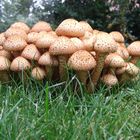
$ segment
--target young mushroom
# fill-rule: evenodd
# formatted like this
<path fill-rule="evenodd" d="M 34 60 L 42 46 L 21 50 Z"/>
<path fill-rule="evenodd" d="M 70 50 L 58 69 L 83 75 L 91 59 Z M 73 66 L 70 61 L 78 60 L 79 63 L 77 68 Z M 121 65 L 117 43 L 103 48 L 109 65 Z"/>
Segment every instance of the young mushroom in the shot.
<path fill-rule="evenodd" d="M 80 50 L 72 54 L 68 61 L 68 64 L 70 68 L 75 70 L 78 77 L 81 82 L 85 85 L 86 85 L 86 83 L 88 76 L 88 71 L 89 71 L 94 68 L 95 68 L 96 64 L 96 62 L 92 55 L 87 51 L 85 50 Z"/>

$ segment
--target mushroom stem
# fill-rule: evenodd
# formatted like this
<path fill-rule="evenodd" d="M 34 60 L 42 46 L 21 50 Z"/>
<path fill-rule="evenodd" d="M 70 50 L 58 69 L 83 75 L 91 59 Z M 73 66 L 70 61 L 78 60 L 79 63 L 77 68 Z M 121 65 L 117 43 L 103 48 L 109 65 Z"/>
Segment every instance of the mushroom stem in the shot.
<path fill-rule="evenodd" d="M 129 74 L 125 72 L 125 73 L 122 74 L 119 80 L 120 84 L 121 83 L 127 82 L 126 81 L 131 79 L 132 78 Z"/>
<path fill-rule="evenodd" d="M 90 82 L 92 83 L 89 83 L 88 88 L 89 92 L 92 92 L 95 86 L 96 86 L 99 79 L 104 66 L 104 62 L 107 55 L 108 54 L 103 54 L 105 53 L 101 54 L 97 53 L 97 62 L 96 60 L 97 65 L 93 71 L 93 74 L 92 74 Z"/>
<path fill-rule="evenodd" d="M 9 81 L 10 79 L 7 71 L 0 71 L 0 82 L 5 83 Z"/>
<path fill-rule="evenodd" d="M 130 61 L 131 63 L 136 64 L 137 64 L 139 57 L 135 57 L 133 55 Z"/>
<path fill-rule="evenodd" d="M 67 56 L 61 55 L 62 56 L 58 56 L 59 62 L 59 70 L 60 80 L 62 81 L 66 81 L 67 79 L 67 71 L 66 67 L 67 61 L 68 60 Z"/>
<path fill-rule="evenodd" d="M 79 80 L 85 85 L 86 85 L 88 75 L 87 71 L 76 71 L 76 74 Z"/>
<path fill-rule="evenodd" d="M 51 81 L 52 80 L 53 70 L 52 66 L 47 66 L 47 76 L 49 81 Z"/>

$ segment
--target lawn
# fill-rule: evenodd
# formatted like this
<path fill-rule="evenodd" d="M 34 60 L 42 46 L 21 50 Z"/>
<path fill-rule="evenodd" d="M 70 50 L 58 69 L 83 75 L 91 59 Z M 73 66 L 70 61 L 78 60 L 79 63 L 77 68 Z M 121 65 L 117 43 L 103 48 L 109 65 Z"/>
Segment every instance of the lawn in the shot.
<path fill-rule="evenodd" d="M 140 140 L 140 82 L 129 83 L 123 86 L 118 85 L 114 88 L 110 89 L 102 85 L 99 88 L 93 95 L 89 95 L 85 92 L 80 83 L 74 86 L 73 81 L 77 78 L 73 78 L 64 85 L 64 83 L 55 84 L 49 83 L 50 84 L 36 82 L 31 80 L 23 85 L 23 83 L 19 83 L 13 82 L 12 84 L 0 86 L 0 140 L 19 140 L 23 139 L 40 140 L 38 139 L 47 140 L 113 140 Z M 49 105 L 48 102 L 47 97 L 49 97 Z"/>

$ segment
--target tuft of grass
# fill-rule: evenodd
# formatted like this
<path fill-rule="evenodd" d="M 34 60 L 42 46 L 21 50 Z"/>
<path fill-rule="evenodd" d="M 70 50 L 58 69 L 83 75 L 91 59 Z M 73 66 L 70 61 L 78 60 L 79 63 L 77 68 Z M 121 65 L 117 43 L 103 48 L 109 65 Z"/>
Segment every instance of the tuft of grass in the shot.
<path fill-rule="evenodd" d="M 129 83 L 124 86 L 120 87 L 119 85 L 110 89 L 109 89 L 103 85 L 100 85 L 97 91 L 92 95 L 88 95 L 83 87 L 80 83 L 75 76 L 66 83 L 52 83 L 38 82 L 31 79 L 26 85 L 19 83 L 14 82 L 10 85 L 0 85 L 0 139 L 5 140 L 10 139 L 21 139 L 25 140 L 30 139 L 39 140 L 37 139 L 58 140 L 108 140 L 129 139 L 133 140 L 134 139 L 139 140 L 140 136 L 140 82 Z"/>

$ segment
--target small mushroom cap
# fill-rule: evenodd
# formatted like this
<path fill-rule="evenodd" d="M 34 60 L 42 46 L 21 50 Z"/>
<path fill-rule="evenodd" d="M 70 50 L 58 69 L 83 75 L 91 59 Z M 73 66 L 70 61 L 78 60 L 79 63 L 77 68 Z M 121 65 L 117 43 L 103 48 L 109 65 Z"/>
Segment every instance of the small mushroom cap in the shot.
<path fill-rule="evenodd" d="M 127 49 L 130 55 L 135 56 L 140 56 L 140 41 L 136 41 L 132 43 L 127 47 Z"/>
<path fill-rule="evenodd" d="M 27 44 L 25 40 L 21 37 L 16 35 L 12 36 L 11 36 L 8 38 L 7 39 L 4 43 L 3 47 L 5 50 L 12 51 L 19 51 L 24 49 L 24 48 Z"/>
<path fill-rule="evenodd" d="M 74 37 L 72 38 L 71 39 L 71 40 L 77 49 L 77 50 L 81 50 L 85 49 L 84 43 L 78 38 Z"/>
<path fill-rule="evenodd" d="M 11 28 L 7 29 L 5 33 L 5 37 L 7 38 L 14 35 L 17 35 L 21 37 L 26 40 L 27 40 L 27 35 L 25 31 L 21 29 L 15 28 Z"/>
<path fill-rule="evenodd" d="M 6 39 L 4 33 L 0 33 L 0 45 L 3 45 Z"/>
<path fill-rule="evenodd" d="M 28 32 L 27 38 L 27 42 L 30 43 L 35 43 L 38 38 L 38 33 L 36 32 L 30 32 L 29 34 Z"/>
<path fill-rule="evenodd" d="M 79 71 L 77 70 L 87 71 L 92 69 L 96 66 L 96 62 L 92 55 L 87 51 L 85 50 L 80 50 L 76 52 L 72 54 L 73 55 L 69 58 L 68 63 L 69 67 L 73 69 Z"/>
<path fill-rule="evenodd" d="M 116 68 L 125 66 L 126 64 L 122 57 L 114 53 L 111 54 L 110 54 L 106 57 L 105 61 L 105 65 Z"/>
<path fill-rule="evenodd" d="M 117 52 L 116 53 L 122 57 L 124 59 L 128 59 L 129 58 L 129 54 L 127 48 L 122 47 L 118 47 L 117 50 Z"/>
<path fill-rule="evenodd" d="M 94 29 L 92 33 L 94 34 L 92 35 L 97 35 L 100 31 L 96 29 Z"/>
<path fill-rule="evenodd" d="M 40 58 L 38 62 L 40 65 L 45 65 L 48 66 L 46 65 L 53 66 L 58 66 L 58 60 L 53 56 L 51 56 L 49 52 L 45 52 Z"/>
<path fill-rule="evenodd" d="M 111 33 L 110 31 L 110 34 L 116 42 L 124 43 L 122 42 L 124 42 L 124 38 L 122 34 L 120 32 L 116 31 L 112 31 Z"/>
<path fill-rule="evenodd" d="M 51 34 L 46 34 L 45 36 L 41 38 L 41 37 L 37 39 L 36 44 L 37 47 L 40 48 L 49 48 L 53 42 L 57 39 L 57 37 Z"/>
<path fill-rule="evenodd" d="M 113 86 L 117 84 L 118 82 L 118 80 L 116 76 L 112 74 L 108 73 L 110 74 L 107 74 L 103 75 L 101 79 L 103 82 L 104 83 L 109 86 Z"/>
<path fill-rule="evenodd" d="M 93 31 L 92 27 L 85 21 L 80 21 L 79 23 L 83 28 L 85 31 L 88 31 L 92 33 Z"/>
<path fill-rule="evenodd" d="M 31 32 L 37 32 L 46 31 L 47 32 L 52 31 L 52 29 L 49 23 L 42 21 L 37 22 L 33 27 L 32 26 Z"/>
<path fill-rule="evenodd" d="M 69 38 L 62 36 L 60 38 L 59 36 L 51 46 L 50 45 L 49 51 L 51 55 L 66 55 L 74 53 L 76 50 L 77 52 L 77 49 L 74 44 Z"/>
<path fill-rule="evenodd" d="M 21 29 L 25 31 L 27 34 L 30 30 L 30 27 L 26 24 L 23 22 L 17 22 L 15 23 L 14 23 L 10 26 L 13 28 Z"/>
<path fill-rule="evenodd" d="M 12 71 L 19 71 L 26 70 L 31 68 L 31 63 L 30 65 L 29 61 L 24 58 L 20 56 L 16 57 L 12 62 L 10 68 Z"/>
<path fill-rule="evenodd" d="M 138 75 L 139 72 L 139 68 L 137 66 L 130 62 L 128 62 L 126 68 L 126 72 L 131 75 L 134 76 Z"/>
<path fill-rule="evenodd" d="M 67 19 L 63 21 L 62 22 L 57 28 L 55 31 L 57 34 L 58 35 L 62 36 L 75 37 L 80 37 L 84 35 L 85 31 L 81 25 L 77 20 L 73 19 Z"/>
<path fill-rule="evenodd" d="M 117 68 L 115 72 L 118 76 L 119 75 L 125 73 L 126 70 L 126 66 L 118 68 Z M 127 64 L 126 63 L 126 65 L 127 65 Z"/>
<path fill-rule="evenodd" d="M 35 67 L 35 69 L 34 67 L 31 74 L 34 79 L 39 80 L 43 80 L 45 78 L 46 74 L 45 70 L 43 68 L 39 67 Z"/>
<path fill-rule="evenodd" d="M 12 57 L 12 54 L 8 51 L 3 49 L 2 45 L 1 47 L 0 45 L 0 56 L 3 56 L 9 59 L 13 58 Z"/>
<path fill-rule="evenodd" d="M 33 44 L 29 44 L 31 45 L 27 45 L 22 52 L 21 56 L 27 59 L 32 60 L 38 60 L 39 59 L 41 55 L 39 51 L 35 45 Z"/>
<path fill-rule="evenodd" d="M 11 63 L 9 59 L 4 56 L 0 56 L 0 71 L 7 70 L 10 68 Z"/>
<path fill-rule="evenodd" d="M 101 53 L 108 53 L 115 52 L 116 51 L 118 46 L 117 45 L 113 38 L 108 33 L 104 32 L 102 32 L 100 31 L 96 36 L 96 40 L 94 46 L 94 50 Z"/>

